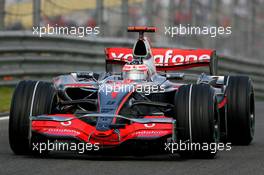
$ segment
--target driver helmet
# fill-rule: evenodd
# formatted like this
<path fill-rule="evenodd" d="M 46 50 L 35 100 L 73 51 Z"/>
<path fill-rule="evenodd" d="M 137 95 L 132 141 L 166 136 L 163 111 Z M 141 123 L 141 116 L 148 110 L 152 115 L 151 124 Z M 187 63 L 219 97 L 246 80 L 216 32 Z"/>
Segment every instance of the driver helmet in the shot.
<path fill-rule="evenodd" d="M 144 64 L 125 64 L 122 71 L 123 73 L 123 74 L 124 79 L 127 79 L 135 81 L 146 81 L 148 78 L 148 67 Z"/>

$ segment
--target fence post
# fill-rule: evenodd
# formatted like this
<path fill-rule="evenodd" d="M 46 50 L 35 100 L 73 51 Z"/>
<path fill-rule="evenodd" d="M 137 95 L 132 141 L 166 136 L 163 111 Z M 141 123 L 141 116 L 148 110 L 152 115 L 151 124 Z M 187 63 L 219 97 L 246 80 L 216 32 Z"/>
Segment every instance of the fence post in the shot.
<path fill-rule="evenodd" d="M 41 14 L 41 0 L 33 0 L 33 21 L 32 25 L 35 26 L 40 26 Z"/>
<path fill-rule="evenodd" d="M 129 25 L 128 20 L 129 20 L 128 13 L 128 0 L 122 0 L 122 5 L 121 3 L 122 9 L 121 7 L 122 11 L 122 15 L 121 16 L 122 20 L 123 32 L 123 36 L 125 37 L 127 36 L 127 32 L 126 29 L 128 26 Z"/>
<path fill-rule="evenodd" d="M 100 27 L 101 28 L 103 28 L 103 20 L 104 4 L 104 0 L 96 0 L 96 25 Z M 102 33 L 103 35 L 105 34 L 103 33 Z"/>
<path fill-rule="evenodd" d="M 5 27 L 4 23 L 5 19 L 5 0 L 0 0 L 0 30 L 3 30 Z"/>

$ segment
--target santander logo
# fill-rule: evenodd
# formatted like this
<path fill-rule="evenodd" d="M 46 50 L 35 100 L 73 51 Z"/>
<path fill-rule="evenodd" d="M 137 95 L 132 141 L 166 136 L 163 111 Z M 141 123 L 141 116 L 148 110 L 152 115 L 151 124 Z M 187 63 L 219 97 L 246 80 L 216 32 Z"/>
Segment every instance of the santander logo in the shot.
<path fill-rule="evenodd" d="M 156 66 L 170 66 L 189 64 L 195 63 L 210 62 L 210 56 L 212 52 L 211 50 L 190 50 L 170 49 L 163 49 L 156 48 L 152 49 L 152 52 Z M 128 49 L 122 48 L 123 49 L 114 48 L 110 48 L 108 56 L 110 60 L 115 60 L 128 62 L 126 61 L 132 61 L 133 57 L 132 53 L 132 49 Z"/>

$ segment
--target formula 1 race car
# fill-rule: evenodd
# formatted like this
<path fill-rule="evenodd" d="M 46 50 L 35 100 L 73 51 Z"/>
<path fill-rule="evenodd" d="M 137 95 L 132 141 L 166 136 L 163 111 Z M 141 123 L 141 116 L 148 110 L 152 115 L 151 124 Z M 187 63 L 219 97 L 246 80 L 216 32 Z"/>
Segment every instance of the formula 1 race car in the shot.
<path fill-rule="evenodd" d="M 164 145 L 183 143 L 207 144 L 230 143 L 238 145 L 247 145 L 251 143 L 254 133 L 255 112 L 254 105 L 254 93 L 251 79 L 246 76 L 217 76 L 217 58 L 215 50 L 199 49 L 194 50 L 163 48 L 151 48 L 143 32 L 155 32 L 155 27 L 129 27 L 127 32 L 139 32 L 139 37 L 132 48 L 106 48 L 106 73 L 84 72 L 74 72 L 67 75 L 62 75 L 54 78 L 52 83 L 48 82 L 24 80 L 18 83 L 14 92 L 10 111 L 9 134 L 10 146 L 15 154 L 33 154 L 33 144 L 49 141 L 54 143 L 62 142 L 87 143 L 96 144 L 99 151 L 112 150 L 110 151 L 121 150 L 137 155 L 155 153 L 168 153 Z M 207 150 L 195 149 L 178 150 L 174 150 L 182 156 L 199 156 L 213 158 L 218 153 Z M 204 73 L 196 75 L 181 72 L 177 70 L 205 66 L 209 67 L 209 75 Z M 196 83 L 182 81 L 188 76 L 196 76 Z"/>

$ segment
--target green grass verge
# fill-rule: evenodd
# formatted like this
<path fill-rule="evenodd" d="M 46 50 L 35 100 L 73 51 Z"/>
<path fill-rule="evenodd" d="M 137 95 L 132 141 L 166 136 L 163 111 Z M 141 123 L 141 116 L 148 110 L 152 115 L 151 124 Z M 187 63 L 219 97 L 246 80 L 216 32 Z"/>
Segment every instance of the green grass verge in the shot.
<path fill-rule="evenodd" d="M 9 112 L 10 105 L 11 101 L 12 95 L 14 88 L 10 87 L 0 87 L 0 112 Z"/>

